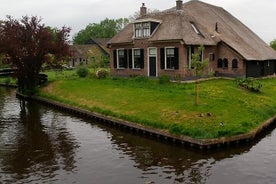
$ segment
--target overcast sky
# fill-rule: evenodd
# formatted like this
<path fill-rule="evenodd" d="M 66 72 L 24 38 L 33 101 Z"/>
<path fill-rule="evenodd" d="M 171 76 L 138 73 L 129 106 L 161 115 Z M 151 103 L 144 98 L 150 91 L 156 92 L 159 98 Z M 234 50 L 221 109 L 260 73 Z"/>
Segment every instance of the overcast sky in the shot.
<path fill-rule="evenodd" d="M 25 15 L 32 16 L 37 16 L 42 18 L 42 23 L 48 26 L 61 28 L 63 26 L 72 27 L 71 35 L 75 34 L 80 30 L 85 28 L 90 23 L 97 23 L 106 18 L 112 19 L 123 18 L 127 18 L 132 15 L 137 11 L 138 11 L 142 3 L 146 4 L 147 8 L 152 9 L 164 10 L 175 6 L 175 0 L 0 0 L 0 20 L 4 20 L 8 14 L 15 18 L 20 18 Z M 222 7 L 241 21 L 251 29 L 267 43 L 276 38 L 276 23 L 275 19 L 276 11 L 276 0 L 201 0 L 201 1 Z M 183 2 L 187 2 L 187 0 L 183 0 Z"/>

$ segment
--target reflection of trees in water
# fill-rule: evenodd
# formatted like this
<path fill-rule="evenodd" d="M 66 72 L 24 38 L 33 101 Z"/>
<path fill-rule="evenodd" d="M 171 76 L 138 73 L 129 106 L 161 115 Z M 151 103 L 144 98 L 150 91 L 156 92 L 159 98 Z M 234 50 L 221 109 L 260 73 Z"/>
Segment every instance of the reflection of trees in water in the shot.
<path fill-rule="evenodd" d="M 16 142 L 12 142 L 13 146 L 13 149 L 3 155 L 3 159 L 4 171 L 8 173 L 16 173 L 17 175 L 15 180 L 35 177 L 42 178 L 51 178 L 55 176 L 54 171 L 62 169 L 66 171 L 72 171 L 75 167 L 75 162 L 74 157 L 77 146 L 73 137 L 64 127 L 57 125 L 63 120 L 54 119 L 54 116 L 45 117 L 45 113 L 35 103 L 27 102 L 21 102 L 21 107 L 19 123 L 17 122 L 13 122 L 18 124 L 18 130 L 14 136 L 17 136 Z"/>
<path fill-rule="evenodd" d="M 136 136 L 131 135 L 127 133 L 119 132 L 111 130 L 112 140 L 114 144 L 118 146 L 118 150 L 122 150 L 126 154 L 128 155 L 135 161 L 136 165 L 135 166 L 143 171 L 143 177 L 147 176 L 150 178 L 150 174 L 157 174 L 156 171 L 162 172 L 162 177 L 170 179 L 174 179 L 178 183 L 204 183 L 211 174 L 211 168 L 217 161 L 234 156 L 234 155 L 243 153 L 250 149 L 251 146 L 244 146 L 237 148 L 231 149 L 227 149 L 224 151 L 220 150 L 209 152 L 202 152 L 198 150 L 194 150 L 172 146 Z"/>

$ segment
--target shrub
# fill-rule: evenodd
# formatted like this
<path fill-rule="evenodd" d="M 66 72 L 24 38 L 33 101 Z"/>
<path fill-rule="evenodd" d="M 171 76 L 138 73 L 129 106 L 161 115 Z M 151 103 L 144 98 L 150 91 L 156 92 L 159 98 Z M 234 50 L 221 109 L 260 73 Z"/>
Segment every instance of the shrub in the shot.
<path fill-rule="evenodd" d="M 255 92 L 259 92 L 262 86 L 261 82 L 259 80 L 252 78 L 240 78 L 236 80 L 237 84 L 242 87 L 248 90 Z"/>
<path fill-rule="evenodd" d="M 88 68 L 83 66 L 79 66 L 77 69 L 77 75 L 82 78 L 85 78 L 89 73 L 89 72 Z"/>
<path fill-rule="evenodd" d="M 10 78 L 6 78 L 4 81 L 5 84 L 8 85 L 11 83 L 11 79 Z"/>
<path fill-rule="evenodd" d="M 101 70 L 97 70 L 96 73 L 96 77 L 99 79 L 103 79 L 107 77 L 108 76 L 108 72 L 106 70 L 100 69 Z"/>
<path fill-rule="evenodd" d="M 170 76 L 166 75 L 163 75 L 159 77 L 159 83 L 161 84 L 165 84 L 170 82 Z"/>

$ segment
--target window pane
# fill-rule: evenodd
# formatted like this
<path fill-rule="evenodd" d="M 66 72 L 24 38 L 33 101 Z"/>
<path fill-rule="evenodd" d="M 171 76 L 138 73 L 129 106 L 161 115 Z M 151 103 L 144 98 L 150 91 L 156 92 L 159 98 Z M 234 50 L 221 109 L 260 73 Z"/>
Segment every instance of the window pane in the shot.
<path fill-rule="evenodd" d="M 135 49 L 134 51 L 134 55 L 136 55 L 140 56 L 140 49 Z"/>
<path fill-rule="evenodd" d="M 149 27 L 150 26 L 149 22 L 145 22 L 147 23 L 143 23 L 142 26 L 145 27 Z"/>
<path fill-rule="evenodd" d="M 118 50 L 118 68 L 124 68 L 125 66 L 125 59 L 126 59 L 124 54 L 124 50 Z"/>
<path fill-rule="evenodd" d="M 144 28 L 143 31 L 143 36 L 146 37 L 150 36 L 150 29 L 148 28 Z"/>
<path fill-rule="evenodd" d="M 150 48 L 149 51 L 149 55 L 156 55 L 157 53 L 156 54 L 156 49 L 154 48 Z"/>
<path fill-rule="evenodd" d="M 135 28 L 140 28 L 141 27 L 141 23 L 137 23 L 136 25 L 135 23 Z"/>
<path fill-rule="evenodd" d="M 237 59 L 233 59 L 232 62 L 232 68 L 238 68 L 238 63 Z"/>
<path fill-rule="evenodd" d="M 174 53 L 175 55 L 174 50 L 174 48 L 167 48 L 166 51 L 166 69 L 174 69 L 174 65 L 175 67 L 174 62 L 175 58 Z"/>
<path fill-rule="evenodd" d="M 122 50 L 118 50 L 118 55 L 120 56 L 124 56 L 124 51 Z"/>
<path fill-rule="evenodd" d="M 141 68 L 141 50 L 139 49 L 134 49 L 133 51 L 134 55 L 133 68 Z"/>
<path fill-rule="evenodd" d="M 166 51 L 167 57 L 169 55 L 174 56 L 174 48 L 167 48 Z"/>

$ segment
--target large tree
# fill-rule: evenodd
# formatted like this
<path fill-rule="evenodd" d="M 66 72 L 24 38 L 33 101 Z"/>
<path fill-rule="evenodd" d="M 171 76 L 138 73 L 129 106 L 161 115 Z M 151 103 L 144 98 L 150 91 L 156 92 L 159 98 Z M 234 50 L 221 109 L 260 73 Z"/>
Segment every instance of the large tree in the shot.
<path fill-rule="evenodd" d="M 105 19 L 99 23 L 90 23 L 90 24 L 86 26 L 86 28 L 79 31 L 73 38 L 73 43 L 76 44 L 84 44 L 88 42 L 91 38 L 110 38 L 112 37 L 126 26 L 127 23 L 128 25 L 129 20 L 125 18 L 115 19 L 109 19 L 107 18 Z"/>
<path fill-rule="evenodd" d="M 8 58 L 8 62 L 12 67 L 16 69 L 15 76 L 18 81 L 18 87 L 20 92 L 25 93 L 29 91 L 33 91 L 39 82 L 39 74 L 44 64 L 51 62 L 51 65 L 55 63 L 52 61 L 65 61 L 65 59 L 69 54 L 69 49 L 68 40 L 70 29 L 65 27 L 61 29 L 52 29 L 48 27 L 41 23 L 41 19 L 34 16 L 32 17 L 25 16 L 18 20 L 14 19 L 10 16 L 7 16 L 7 20 L 0 22 L 0 53 L 5 54 L 5 57 Z"/>

